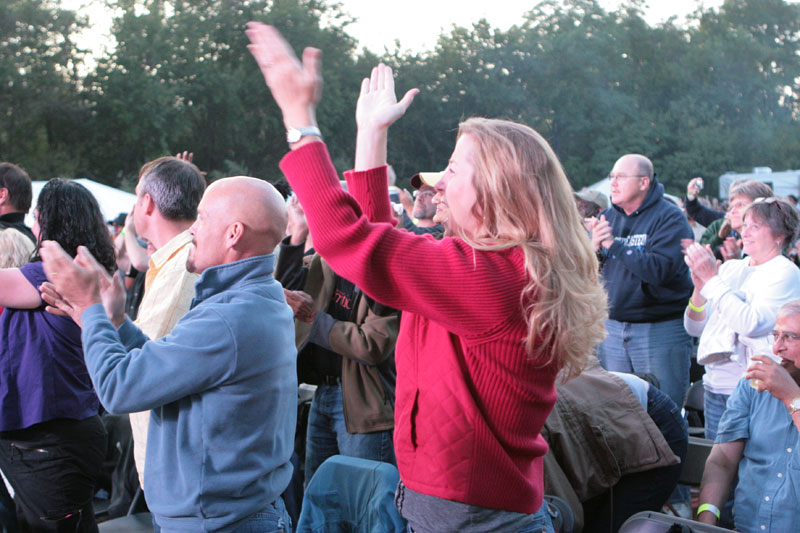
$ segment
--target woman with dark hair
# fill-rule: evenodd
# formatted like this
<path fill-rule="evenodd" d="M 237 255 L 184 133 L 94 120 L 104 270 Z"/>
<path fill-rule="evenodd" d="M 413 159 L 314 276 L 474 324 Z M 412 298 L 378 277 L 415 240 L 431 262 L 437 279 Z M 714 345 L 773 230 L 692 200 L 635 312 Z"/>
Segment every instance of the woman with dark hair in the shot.
<path fill-rule="evenodd" d="M 0 270 L 0 304 L 6 307 L 0 319 L 0 467 L 14 489 L 18 520 L 22 531 L 83 532 L 97 531 L 92 506 L 92 498 L 105 454 L 106 433 L 98 415 L 99 403 L 84 363 L 80 328 L 69 318 L 47 313 L 38 288 L 47 280 L 37 253 L 32 261 L 21 268 Z M 110 273 L 116 267 L 113 245 L 97 202 L 90 192 L 78 183 L 57 178 L 49 181 L 38 196 L 33 231 L 39 246 L 43 240 L 55 240 L 74 258 L 79 245 L 86 246 Z"/>

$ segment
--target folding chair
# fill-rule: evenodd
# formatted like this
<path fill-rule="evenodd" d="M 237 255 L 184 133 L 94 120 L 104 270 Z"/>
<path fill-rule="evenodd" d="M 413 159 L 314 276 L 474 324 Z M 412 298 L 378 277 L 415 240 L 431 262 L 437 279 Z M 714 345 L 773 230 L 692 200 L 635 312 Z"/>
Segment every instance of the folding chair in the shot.
<path fill-rule="evenodd" d="M 726 529 L 716 526 L 701 523 L 688 519 L 681 518 L 651 511 L 637 513 L 629 518 L 620 528 L 619 533 L 728 533 L 732 530 Z"/>
<path fill-rule="evenodd" d="M 699 487 L 701 483 L 705 464 L 713 446 L 713 441 L 708 439 L 690 436 L 689 439 L 689 445 L 686 457 L 679 481 L 680 484 Z"/>
<path fill-rule="evenodd" d="M 686 394 L 683 407 L 686 419 L 689 424 L 689 434 L 693 436 L 703 437 L 705 435 L 704 424 L 704 389 L 702 380 L 692 383 Z"/>

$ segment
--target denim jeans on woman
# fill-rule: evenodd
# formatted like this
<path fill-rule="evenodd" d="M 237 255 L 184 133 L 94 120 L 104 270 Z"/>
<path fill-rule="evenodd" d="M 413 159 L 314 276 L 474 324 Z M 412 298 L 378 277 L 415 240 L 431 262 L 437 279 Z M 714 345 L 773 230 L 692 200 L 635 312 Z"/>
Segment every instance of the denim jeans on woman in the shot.
<path fill-rule="evenodd" d="M 487 533 L 499 531 L 514 533 L 555 533 L 546 502 L 534 514 L 528 514 L 476 506 L 419 493 L 408 488 L 400 481 L 395 496 L 395 504 L 399 513 L 408 521 L 407 532 L 412 533 L 435 533 L 441 531 L 457 531 L 461 533 Z"/>
<path fill-rule="evenodd" d="M 305 484 L 308 485 L 314 473 L 327 458 L 336 454 L 396 464 L 391 431 L 384 431 L 362 434 L 351 434 L 347 432 L 344 416 L 341 383 L 337 385 L 319 385 L 314 395 L 309 413 L 306 443 L 305 472 Z"/>

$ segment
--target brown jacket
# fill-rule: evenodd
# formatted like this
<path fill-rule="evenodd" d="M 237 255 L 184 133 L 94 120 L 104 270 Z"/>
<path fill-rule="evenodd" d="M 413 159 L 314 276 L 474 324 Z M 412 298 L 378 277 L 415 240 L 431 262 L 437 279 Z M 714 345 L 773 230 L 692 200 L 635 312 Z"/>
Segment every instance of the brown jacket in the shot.
<path fill-rule="evenodd" d="M 662 434 L 630 388 L 624 381 L 603 369 L 596 358 L 592 357 L 586 369 L 577 377 L 557 387 L 558 399 L 542 431 L 543 436 L 551 447 L 545 458 L 545 493 L 562 497 L 569 502 L 576 513 L 582 508 L 580 503 L 604 492 L 615 485 L 623 475 L 677 464 L 681 461 L 672 451 Z M 576 517 L 582 525 L 582 513 Z"/>
<path fill-rule="evenodd" d="M 330 332 L 328 340 L 332 351 L 342 355 L 342 386 L 344 414 L 347 431 L 351 433 L 366 433 L 394 429 L 394 386 L 395 374 L 393 354 L 399 328 L 399 312 L 374 303 L 365 295 L 359 291 L 354 303 L 350 321 L 336 321 Z M 328 264 L 316 253 L 311 260 L 304 290 L 313 298 L 316 310 L 325 311 L 330 301 L 335 285 L 335 274 Z M 298 358 L 302 357 L 311 329 L 311 324 L 295 320 Z"/>

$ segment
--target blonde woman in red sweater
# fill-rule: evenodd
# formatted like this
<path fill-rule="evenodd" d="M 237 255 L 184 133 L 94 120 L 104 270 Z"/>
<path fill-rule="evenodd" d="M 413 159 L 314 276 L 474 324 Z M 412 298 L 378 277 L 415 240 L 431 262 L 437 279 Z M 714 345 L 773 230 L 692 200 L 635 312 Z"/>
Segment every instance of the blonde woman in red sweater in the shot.
<path fill-rule="evenodd" d="M 552 531 L 543 505 L 543 456 L 548 448 L 539 433 L 556 400 L 554 383 L 559 370 L 578 371 L 603 335 L 607 300 L 598 280 L 598 265 L 576 209 L 571 188 L 553 151 L 540 135 L 526 126 L 500 120 L 470 119 L 460 126 L 458 141 L 445 174 L 435 188 L 452 236 L 439 240 L 395 230 L 387 193 L 386 144 L 388 127 L 405 112 L 417 91 L 413 89 L 397 102 L 390 68 L 380 65 L 363 84 L 357 110 L 358 135 L 355 170 L 347 174 L 350 195 L 342 189 L 316 124 L 315 109 L 321 93 L 320 50 L 306 48 L 301 64 L 278 32 L 273 27 L 252 23 L 248 26 L 249 46 L 282 113 L 293 148 L 280 165 L 305 209 L 316 250 L 341 274 L 378 301 L 404 311 L 396 351 L 397 378 L 394 441 L 401 481 L 395 500 L 413 531 Z"/>

